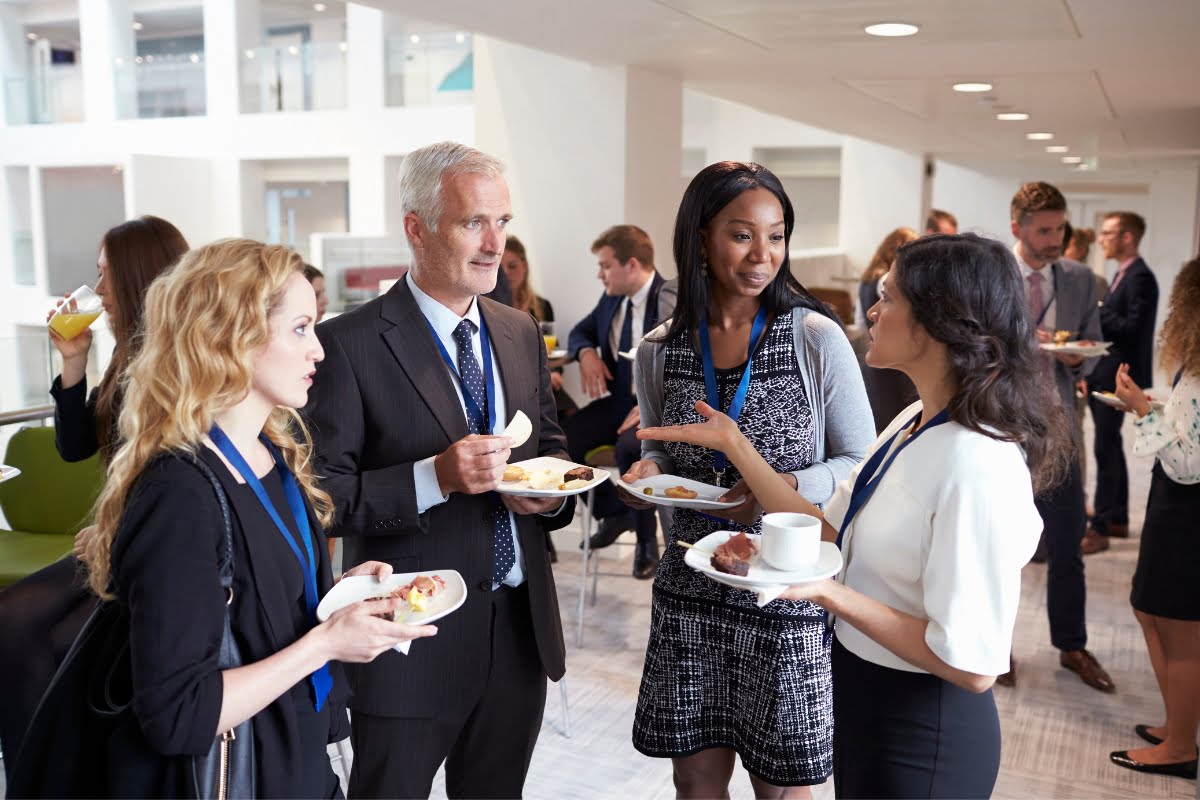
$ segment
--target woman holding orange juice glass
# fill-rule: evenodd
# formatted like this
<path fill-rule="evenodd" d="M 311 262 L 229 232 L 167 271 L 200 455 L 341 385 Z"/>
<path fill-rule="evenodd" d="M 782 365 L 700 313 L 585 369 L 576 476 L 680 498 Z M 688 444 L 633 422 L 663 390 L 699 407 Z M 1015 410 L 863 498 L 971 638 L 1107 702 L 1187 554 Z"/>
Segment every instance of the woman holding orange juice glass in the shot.
<path fill-rule="evenodd" d="M 188 243 L 174 225 L 158 217 L 144 216 L 109 229 L 102 238 L 97 259 L 97 279 L 93 293 L 99 299 L 99 310 L 66 298 L 47 314 L 50 341 L 62 356 L 62 370 L 50 389 L 55 402 L 55 442 L 60 455 L 67 462 L 82 461 L 98 452 L 106 464 L 117 447 L 116 425 L 122 401 L 122 381 L 126 367 L 138 351 L 144 299 L 149 284 L 188 250 Z M 0 704 L 0 749 L 15 756 L 32 715 L 57 668 L 94 605 L 95 597 L 85 588 L 86 576 L 76 557 L 69 556 L 0 591 L 0 684 L 8 688 L 6 703 Z M 99 385 L 88 392 L 86 369 L 94 335 L 89 327 L 103 310 L 117 342 L 112 359 Z M 75 551 L 78 555 L 93 529 L 90 525 L 76 536 Z"/>

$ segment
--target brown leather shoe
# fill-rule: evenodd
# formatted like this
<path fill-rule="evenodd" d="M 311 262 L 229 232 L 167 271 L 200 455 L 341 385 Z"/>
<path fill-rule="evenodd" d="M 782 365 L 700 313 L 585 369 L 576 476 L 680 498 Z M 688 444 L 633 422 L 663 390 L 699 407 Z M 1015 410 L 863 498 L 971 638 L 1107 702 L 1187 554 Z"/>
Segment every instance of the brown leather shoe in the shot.
<path fill-rule="evenodd" d="M 1108 536 L 1116 538 L 1128 538 L 1130 532 L 1128 524 L 1108 523 L 1105 529 Z"/>
<path fill-rule="evenodd" d="M 1114 693 L 1116 689 L 1114 682 L 1095 657 L 1085 649 L 1066 651 L 1060 651 L 1060 665 L 1078 674 L 1084 683 L 1094 688 L 1107 693 Z"/>
<path fill-rule="evenodd" d="M 1008 671 L 996 677 L 995 684 L 1010 688 L 1015 687 L 1016 681 L 1015 661 L 1010 653 L 1009 667 Z"/>
<path fill-rule="evenodd" d="M 1090 528 L 1088 528 L 1081 542 L 1081 547 L 1083 555 L 1089 555 L 1105 551 L 1110 548 L 1110 544 L 1109 537 L 1098 533 Z"/>

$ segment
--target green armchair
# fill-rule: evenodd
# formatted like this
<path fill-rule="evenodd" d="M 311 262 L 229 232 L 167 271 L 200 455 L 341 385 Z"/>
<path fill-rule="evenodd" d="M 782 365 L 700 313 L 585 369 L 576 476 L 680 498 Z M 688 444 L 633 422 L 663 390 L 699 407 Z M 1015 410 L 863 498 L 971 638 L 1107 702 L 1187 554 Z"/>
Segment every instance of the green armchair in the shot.
<path fill-rule="evenodd" d="M 56 452 L 54 427 L 35 427 L 19 430 L 9 441 L 4 463 L 22 470 L 21 474 L 0 485 L 0 508 L 11 529 L 0 529 L 0 587 L 7 586 L 72 552 L 74 535 L 90 522 L 92 506 L 104 482 L 105 471 L 97 455 L 76 464 L 64 462 Z"/>

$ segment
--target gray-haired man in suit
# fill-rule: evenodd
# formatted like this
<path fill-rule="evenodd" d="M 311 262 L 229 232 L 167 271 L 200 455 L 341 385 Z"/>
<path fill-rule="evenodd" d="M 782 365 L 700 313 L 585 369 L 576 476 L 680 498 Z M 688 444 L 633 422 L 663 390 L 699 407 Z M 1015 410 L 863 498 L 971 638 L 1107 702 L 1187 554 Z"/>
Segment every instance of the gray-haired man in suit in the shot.
<path fill-rule="evenodd" d="M 1066 219 L 1066 200 L 1056 187 L 1041 181 L 1022 185 L 1011 203 L 1011 230 L 1017 241 L 1013 249 L 1024 280 L 1030 315 L 1036 324 L 1039 343 L 1051 342 L 1056 330 L 1070 330 L 1072 339 L 1098 340 L 1101 335 L 1094 278 L 1088 266 L 1060 258 Z M 1060 650 L 1060 664 L 1078 674 L 1085 683 L 1104 692 L 1116 691 L 1110 676 L 1086 648 L 1086 588 L 1081 543 L 1086 526 L 1084 491 L 1079 466 L 1080 441 L 1076 441 L 1074 461 L 1063 483 L 1035 499 L 1043 520 L 1048 565 L 1047 604 L 1052 644 Z M 1074 384 L 1093 370 L 1097 359 L 1060 353 L 1040 355 L 1047 391 L 1054 392 L 1065 413 L 1074 414 Z M 1015 667 L 996 681 L 1011 687 L 1015 682 Z"/>

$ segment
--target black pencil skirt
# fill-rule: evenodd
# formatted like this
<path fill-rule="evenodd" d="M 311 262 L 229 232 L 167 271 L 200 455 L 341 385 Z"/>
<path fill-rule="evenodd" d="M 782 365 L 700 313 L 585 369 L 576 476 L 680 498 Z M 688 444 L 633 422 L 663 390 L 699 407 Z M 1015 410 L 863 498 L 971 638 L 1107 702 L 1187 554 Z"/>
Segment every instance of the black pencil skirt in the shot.
<path fill-rule="evenodd" d="M 991 690 L 976 695 L 930 674 L 901 671 L 871 663 L 849 652 L 835 638 L 832 650 L 834 697 L 834 785 L 837 798 L 987 798 L 992 792 L 999 769 L 1001 741 L 998 715 Z"/>

